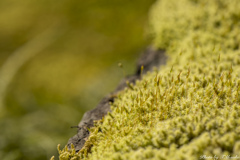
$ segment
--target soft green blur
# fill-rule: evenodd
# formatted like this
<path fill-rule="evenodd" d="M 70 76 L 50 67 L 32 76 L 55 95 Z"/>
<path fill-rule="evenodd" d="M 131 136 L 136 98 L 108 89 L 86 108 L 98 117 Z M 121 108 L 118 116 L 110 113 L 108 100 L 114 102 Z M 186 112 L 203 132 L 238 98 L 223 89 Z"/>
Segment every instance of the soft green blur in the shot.
<path fill-rule="evenodd" d="M 122 70 L 118 68 L 117 63 L 121 62 L 126 73 L 130 74 L 134 72 L 136 58 L 148 43 L 146 34 L 148 11 L 154 0 L 140 0 L 136 1 L 118 0 L 89 0 L 85 1 L 69 0 L 1 0 L 0 3 L 0 156 L 1 160 L 7 160 L 34 159 L 38 160 L 49 159 L 53 155 L 57 155 L 56 145 L 60 143 L 63 147 L 66 144 L 68 139 L 76 133 L 76 129 L 72 129 L 69 127 L 77 125 L 85 111 L 95 107 L 98 102 L 108 93 L 114 90 L 119 81 L 124 76 Z"/>

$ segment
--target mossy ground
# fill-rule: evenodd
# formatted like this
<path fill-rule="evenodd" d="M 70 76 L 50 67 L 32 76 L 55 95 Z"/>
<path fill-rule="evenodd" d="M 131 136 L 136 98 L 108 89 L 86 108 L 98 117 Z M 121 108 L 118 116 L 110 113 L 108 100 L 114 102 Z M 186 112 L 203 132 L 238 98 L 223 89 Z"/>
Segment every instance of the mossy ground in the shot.
<path fill-rule="evenodd" d="M 150 16 L 154 38 L 154 45 L 158 48 L 166 49 L 169 57 L 168 64 L 161 67 L 160 71 L 155 71 L 147 74 L 132 87 L 126 89 L 118 95 L 118 99 L 112 105 L 112 112 L 103 119 L 95 124 L 97 126 L 91 129 L 91 134 L 85 146 L 79 153 L 75 154 L 73 149 L 69 151 L 67 149 L 59 150 L 61 160 L 76 159 L 174 159 L 199 159 L 204 155 L 211 157 L 237 156 L 240 152 L 240 53 L 239 49 L 240 41 L 240 3 L 236 0 L 229 1 L 223 0 L 214 0 L 210 1 L 206 0 L 181 0 L 177 1 L 173 0 L 159 0 L 153 7 Z"/>

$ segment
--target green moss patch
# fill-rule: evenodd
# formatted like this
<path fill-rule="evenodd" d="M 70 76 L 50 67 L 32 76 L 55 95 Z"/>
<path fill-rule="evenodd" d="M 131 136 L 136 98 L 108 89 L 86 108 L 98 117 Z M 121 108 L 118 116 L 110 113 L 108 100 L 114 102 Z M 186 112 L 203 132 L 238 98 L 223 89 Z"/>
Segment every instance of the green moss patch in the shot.
<path fill-rule="evenodd" d="M 61 160 L 76 159 L 139 159 L 199 159 L 205 155 L 209 157 L 236 156 L 240 151 L 240 57 L 239 45 L 240 41 L 240 3 L 236 0 L 229 1 L 223 0 L 181 0 L 177 1 L 173 0 L 159 0 L 153 7 L 150 16 L 154 40 L 154 45 L 159 48 L 166 49 L 169 57 L 168 64 L 161 67 L 161 70 L 146 74 L 141 81 L 137 81 L 135 86 L 126 89 L 118 95 L 118 99 L 112 105 L 112 112 L 99 122 L 96 122 L 96 127 L 90 129 L 91 134 L 85 146 L 79 153 L 75 154 L 74 149 L 70 150 L 64 149 L 59 151 Z"/>

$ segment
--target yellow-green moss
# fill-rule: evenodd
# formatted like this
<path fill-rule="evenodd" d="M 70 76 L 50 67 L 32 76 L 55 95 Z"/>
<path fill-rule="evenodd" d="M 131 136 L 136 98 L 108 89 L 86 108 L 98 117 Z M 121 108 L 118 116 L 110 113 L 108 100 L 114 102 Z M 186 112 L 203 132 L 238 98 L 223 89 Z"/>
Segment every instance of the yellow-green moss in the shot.
<path fill-rule="evenodd" d="M 72 156 L 66 154 L 72 154 L 72 151 L 63 150 L 59 150 L 61 160 L 67 160 L 71 157 L 87 159 L 139 159 L 187 159 L 191 160 L 198 159 L 203 155 L 221 157 L 225 155 L 236 156 L 240 151 L 240 53 L 239 49 L 240 37 L 240 3 L 236 0 L 229 1 L 223 0 L 160 0 L 152 7 L 151 17 L 151 21 L 153 32 L 155 36 L 154 43 L 156 47 L 166 49 L 169 57 L 168 65 L 161 67 L 161 70 L 146 74 L 141 81 L 137 81 L 136 85 L 132 88 L 125 89 L 118 97 L 112 106 L 113 112 L 107 116 L 96 125 L 96 127 L 91 129 L 91 134 L 86 146 L 79 153 Z"/>

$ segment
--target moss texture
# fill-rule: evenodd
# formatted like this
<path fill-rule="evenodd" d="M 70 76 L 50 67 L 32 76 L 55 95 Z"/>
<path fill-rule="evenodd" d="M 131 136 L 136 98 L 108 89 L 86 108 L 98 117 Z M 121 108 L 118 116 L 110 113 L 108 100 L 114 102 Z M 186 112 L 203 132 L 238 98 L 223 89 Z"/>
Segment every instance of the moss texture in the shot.
<path fill-rule="evenodd" d="M 239 49 L 240 39 L 240 3 L 236 0 L 229 1 L 223 0 L 159 0 L 153 7 L 150 15 L 150 20 L 152 27 L 152 32 L 155 37 L 154 42 L 155 47 L 166 49 L 169 57 L 168 64 L 161 67 L 161 70 L 146 74 L 137 84 L 126 89 L 118 95 L 118 99 L 112 105 L 112 113 L 110 113 L 103 119 L 96 123 L 96 127 L 90 129 L 91 134 L 85 146 L 79 153 L 75 154 L 74 149 L 70 150 L 64 149 L 59 151 L 61 160 L 88 159 L 185 159 L 193 160 L 198 159 L 205 155 L 209 157 L 235 156 L 240 153 L 240 57 L 240 53 Z"/>

